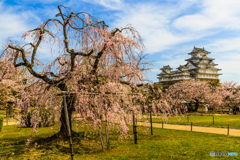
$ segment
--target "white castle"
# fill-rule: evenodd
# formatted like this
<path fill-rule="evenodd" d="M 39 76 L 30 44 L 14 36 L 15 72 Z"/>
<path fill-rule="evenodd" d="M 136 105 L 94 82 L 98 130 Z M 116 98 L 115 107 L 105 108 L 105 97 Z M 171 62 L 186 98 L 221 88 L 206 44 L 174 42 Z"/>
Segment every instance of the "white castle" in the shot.
<path fill-rule="evenodd" d="M 213 62 L 214 58 L 210 58 L 209 59 L 208 54 L 212 53 L 203 49 L 205 48 L 198 48 L 194 46 L 192 52 L 188 53 L 191 57 L 191 58 L 184 60 L 188 62 L 184 65 L 180 65 L 177 69 L 179 70 L 174 71 L 170 71 L 173 69 L 168 65 L 169 66 L 164 66 L 159 70 L 163 71 L 159 74 L 158 75 L 159 83 L 163 88 L 167 88 L 171 85 L 177 82 L 182 81 L 187 81 L 191 79 L 207 80 L 216 82 L 217 84 L 219 81 L 219 75 L 223 75 L 219 73 L 218 73 L 221 69 L 216 68 L 214 67 L 218 65 Z"/>

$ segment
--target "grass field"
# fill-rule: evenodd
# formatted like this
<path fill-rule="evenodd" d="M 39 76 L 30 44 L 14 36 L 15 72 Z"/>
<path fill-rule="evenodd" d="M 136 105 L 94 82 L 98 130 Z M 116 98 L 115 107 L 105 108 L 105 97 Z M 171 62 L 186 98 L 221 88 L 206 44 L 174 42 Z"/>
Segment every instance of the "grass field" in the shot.
<path fill-rule="evenodd" d="M 214 118 L 214 125 L 213 122 L 213 116 L 205 115 L 207 116 L 189 116 L 189 123 L 187 117 L 178 116 L 176 117 L 168 117 L 168 120 L 164 122 L 166 123 L 173 124 L 177 124 L 190 125 L 191 123 L 191 122 L 196 126 L 205 126 L 216 127 L 227 128 L 229 123 L 229 127 L 231 128 L 235 128 L 240 129 L 240 115 L 215 115 Z M 155 122 L 162 123 L 162 119 L 161 117 L 157 118 L 155 117 L 153 118 L 152 118 L 154 123 Z M 140 120 L 143 121 L 147 119 L 145 118 L 143 119 Z M 149 115 L 148 117 L 148 121 L 150 121 L 149 119 Z"/>
<path fill-rule="evenodd" d="M 217 156 L 213 158 L 209 156 L 211 151 L 220 152 L 238 152 L 240 155 L 240 138 L 222 135 L 217 135 L 213 134 L 181 131 L 154 128 L 154 135 L 151 136 L 148 131 L 148 135 L 143 134 L 144 127 L 138 127 L 139 137 L 138 145 L 136 145 L 132 139 L 122 141 L 118 141 L 117 135 L 112 133 L 110 136 L 110 149 L 102 153 L 99 137 L 93 135 L 87 140 L 80 136 L 82 141 L 78 142 L 74 141 L 75 160 L 90 159 L 101 159 L 134 160 L 157 159 L 173 159 L 177 160 L 182 159 L 239 159 L 239 157 L 223 157 Z M 33 142 L 39 138 L 49 137 L 58 131 L 58 127 L 56 124 L 52 130 L 48 127 L 44 128 L 40 128 L 38 132 L 33 137 L 32 128 L 20 128 L 20 126 L 4 126 L 2 132 L 0 132 L 0 157 L 3 159 L 12 159 L 16 160 L 21 159 L 61 159 L 70 159 L 70 153 L 68 141 L 60 141 L 52 144 L 46 143 L 35 148 Z M 25 142 L 30 135 L 32 136 L 32 141 L 33 143 L 26 147 Z M 84 129 L 78 129 L 79 133 L 83 133 Z M 130 133 L 132 133 L 131 128 L 130 126 Z M 17 142 L 21 142 L 18 145 Z"/>
<path fill-rule="evenodd" d="M 1 116 L 5 116 L 6 114 L 6 110 L 0 110 L 0 114 Z"/>

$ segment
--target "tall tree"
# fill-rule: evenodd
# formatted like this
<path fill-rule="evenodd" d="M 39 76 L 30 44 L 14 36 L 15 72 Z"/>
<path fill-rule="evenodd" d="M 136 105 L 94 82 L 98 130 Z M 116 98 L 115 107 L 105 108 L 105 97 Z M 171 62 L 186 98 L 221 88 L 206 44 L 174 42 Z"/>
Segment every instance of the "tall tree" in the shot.
<path fill-rule="evenodd" d="M 15 67 L 23 67 L 27 69 L 30 74 L 37 78 L 35 85 L 43 84 L 44 92 L 42 99 L 46 99 L 48 95 L 57 96 L 57 91 L 65 91 L 69 93 L 66 99 L 70 125 L 71 123 L 71 117 L 76 107 L 81 106 L 84 112 L 98 123 L 100 115 L 105 115 L 103 111 L 108 111 L 108 117 L 114 118 L 115 113 L 121 117 L 125 115 L 127 110 L 139 110 L 140 107 L 135 107 L 132 100 L 136 95 L 129 95 L 129 91 L 137 90 L 137 88 L 143 80 L 143 75 L 144 68 L 141 67 L 142 63 L 142 53 L 144 48 L 141 37 L 137 31 L 130 25 L 123 28 L 116 28 L 110 31 L 104 21 L 100 21 L 85 12 L 74 13 L 71 9 L 60 5 L 58 7 L 59 13 L 55 14 L 57 18 L 48 19 L 38 27 L 32 30 L 27 31 L 23 36 L 24 39 L 31 36 L 33 37 L 30 43 L 23 45 L 9 44 L 1 56 L 7 56 Z M 52 44 L 52 52 L 54 52 L 54 46 L 58 48 L 60 55 L 55 60 L 44 66 L 41 72 L 37 71 L 36 67 L 42 64 L 36 57 L 36 56 L 44 42 L 47 44 Z M 60 134 L 65 134 L 65 116 L 63 107 L 60 107 L 61 112 L 60 119 L 61 123 Z M 122 132 L 127 132 L 127 128 L 125 122 L 121 119 L 120 123 L 122 127 Z M 106 102 L 110 100 L 111 108 L 106 108 Z M 22 102 L 29 103 L 29 99 L 22 99 Z M 121 92 L 120 96 L 115 92 Z M 97 92 L 97 94 L 88 94 L 90 93 Z M 111 98 L 112 93 L 116 95 Z M 143 96 L 138 95 L 139 99 Z M 103 97 L 110 97 L 106 99 Z"/>
<path fill-rule="evenodd" d="M 197 110 L 200 103 L 205 102 L 205 100 L 207 96 L 210 92 L 211 90 L 209 86 L 210 85 L 206 83 L 208 82 L 196 80 L 189 80 L 191 81 L 183 82 L 179 82 L 169 87 L 166 92 L 172 101 L 171 103 L 174 105 L 178 106 L 179 105 L 183 105 L 183 102 L 188 103 L 192 111 L 198 111 Z M 195 107 L 194 110 L 192 105 L 196 106 Z"/>
<path fill-rule="evenodd" d="M 240 99 L 240 85 L 237 84 L 239 83 L 232 81 L 226 81 L 221 84 L 223 88 L 224 104 L 233 110 L 233 114 L 237 114 L 237 106 L 239 109 Z"/>
<path fill-rule="evenodd" d="M 205 104 L 207 104 L 209 108 L 212 108 L 214 112 L 216 109 L 220 109 L 218 108 L 223 107 L 224 103 L 224 99 L 226 94 L 225 90 L 220 86 L 214 86 L 213 88 L 212 86 L 210 92 L 206 93 L 205 99 L 204 100 Z"/>
<path fill-rule="evenodd" d="M 0 105 L 3 105 L 7 107 L 7 111 L 8 115 L 13 116 L 13 108 L 18 99 L 18 95 L 26 86 L 24 85 L 27 79 L 30 80 L 30 77 L 27 75 L 25 70 L 20 68 L 14 68 L 13 64 L 6 58 L 8 57 L 3 57 L 0 61 Z"/>

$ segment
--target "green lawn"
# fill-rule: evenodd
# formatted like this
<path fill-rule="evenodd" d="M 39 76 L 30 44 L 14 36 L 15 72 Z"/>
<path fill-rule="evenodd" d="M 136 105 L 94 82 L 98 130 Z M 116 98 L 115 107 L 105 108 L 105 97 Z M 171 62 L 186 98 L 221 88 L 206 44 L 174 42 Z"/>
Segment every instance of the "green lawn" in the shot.
<path fill-rule="evenodd" d="M 189 123 L 187 117 L 178 116 L 176 117 L 168 117 L 167 123 L 174 124 L 182 124 L 187 125 L 191 124 L 192 121 L 193 125 L 200 126 L 207 126 L 216 127 L 227 128 L 227 127 L 229 123 L 230 128 L 235 128 L 239 129 L 240 127 L 240 115 L 215 115 L 214 118 L 214 125 L 213 122 L 213 116 L 208 116 L 189 116 Z M 162 123 L 162 118 L 160 117 L 158 118 L 153 118 L 153 122 L 157 122 Z M 147 118 L 143 119 L 142 120 L 142 121 L 146 119 Z M 150 121 L 149 118 L 148 120 Z"/>
<path fill-rule="evenodd" d="M 0 115 L 6 115 L 6 110 L 0 110 Z"/>
<path fill-rule="evenodd" d="M 110 134 L 110 142 L 111 146 L 109 150 L 102 152 L 99 137 L 93 135 L 86 141 L 81 135 L 81 141 L 79 142 L 74 141 L 75 160 L 90 159 L 107 159 L 128 160 L 163 159 L 177 159 L 175 160 L 184 159 L 239 159 L 239 157 L 210 157 L 210 151 L 221 152 L 238 152 L 240 155 L 240 137 L 232 137 L 230 136 L 202 133 L 154 128 L 154 135 L 151 136 L 148 131 L 148 135 L 143 134 L 144 127 L 138 127 L 139 137 L 138 145 L 134 144 L 132 139 L 122 141 L 118 141 L 116 134 Z M 31 144 L 26 148 L 25 142 L 30 135 L 33 135 L 31 128 L 19 128 L 19 126 L 4 126 L 2 132 L 0 132 L 0 156 L 3 159 L 12 159 L 16 160 L 21 159 L 63 159 L 70 159 L 69 146 L 68 141 L 60 141 L 52 144 L 46 143 L 41 145 L 36 148 Z M 37 139 L 50 136 L 58 131 L 58 127 L 56 124 L 52 130 L 48 127 L 44 128 L 40 128 L 38 132 L 32 138 L 32 142 Z M 79 128 L 78 132 L 84 132 L 83 128 Z M 131 128 L 130 126 L 130 133 L 132 133 Z M 23 142 L 18 144 L 15 142 Z"/>

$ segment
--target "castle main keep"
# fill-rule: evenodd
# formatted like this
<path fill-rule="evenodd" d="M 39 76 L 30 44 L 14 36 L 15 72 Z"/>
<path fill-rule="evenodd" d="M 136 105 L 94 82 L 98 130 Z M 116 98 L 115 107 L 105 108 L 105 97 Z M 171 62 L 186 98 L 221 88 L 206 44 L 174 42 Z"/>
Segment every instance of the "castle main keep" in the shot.
<path fill-rule="evenodd" d="M 190 57 L 191 58 L 184 60 L 188 62 L 184 65 L 180 65 L 177 69 L 176 71 L 170 71 L 173 69 L 168 65 L 169 66 L 164 66 L 160 69 L 162 73 L 158 74 L 159 83 L 162 87 L 166 89 L 167 88 L 171 85 L 177 82 L 182 81 L 187 81 L 191 79 L 207 80 L 210 81 L 219 82 L 219 77 L 220 73 L 218 73 L 221 69 L 215 67 L 219 64 L 215 64 L 213 61 L 216 59 L 210 58 L 208 56 L 211 52 L 206 51 L 204 48 L 200 48 L 194 47 L 192 51 L 188 54 L 192 56 Z"/>

